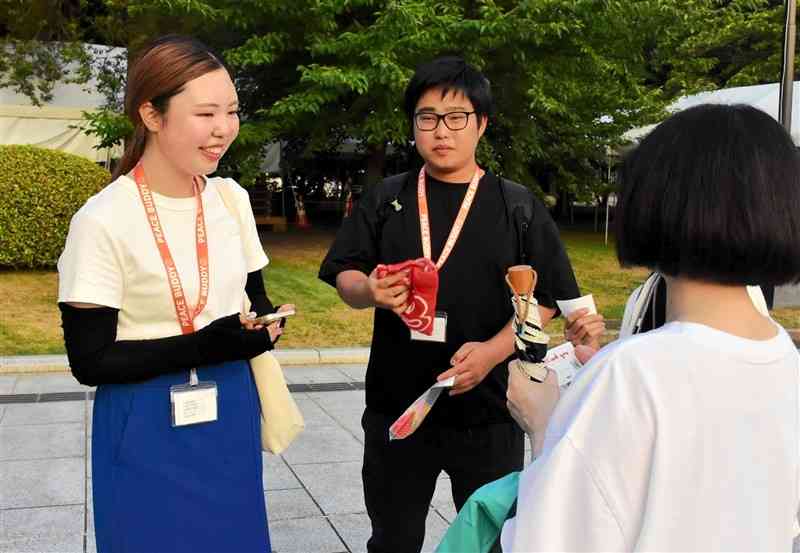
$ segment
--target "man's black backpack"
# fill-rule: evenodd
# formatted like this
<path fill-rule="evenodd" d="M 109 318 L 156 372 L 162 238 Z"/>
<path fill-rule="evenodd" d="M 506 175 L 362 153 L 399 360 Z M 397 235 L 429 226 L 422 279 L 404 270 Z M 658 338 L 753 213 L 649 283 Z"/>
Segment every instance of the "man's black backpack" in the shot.
<path fill-rule="evenodd" d="M 530 190 L 519 184 L 501 177 L 494 177 L 499 179 L 501 192 L 506 209 L 508 220 L 512 222 L 517 233 L 517 242 L 519 246 L 518 264 L 528 264 L 528 253 L 525 246 L 525 236 L 532 223 L 535 198 Z M 411 181 L 411 173 L 403 173 L 384 179 L 380 185 L 378 203 L 378 233 L 380 233 L 383 226 L 390 214 L 395 209 L 393 205 L 406 184 Z"/>

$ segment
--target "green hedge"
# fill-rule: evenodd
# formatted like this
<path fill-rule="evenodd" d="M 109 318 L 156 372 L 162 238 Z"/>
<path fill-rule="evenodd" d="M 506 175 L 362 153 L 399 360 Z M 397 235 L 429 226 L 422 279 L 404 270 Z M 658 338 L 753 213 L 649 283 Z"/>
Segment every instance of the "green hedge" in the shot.
<path fill-rule="evenodd" d="M 110 181 L 110 173 L 87 159 L 70 154 L 31 146 L 0 146 L 0 268 L 44 268 L 54 266 L 63 248 L 71 218 L 87 199 L 105 186 Z"/>

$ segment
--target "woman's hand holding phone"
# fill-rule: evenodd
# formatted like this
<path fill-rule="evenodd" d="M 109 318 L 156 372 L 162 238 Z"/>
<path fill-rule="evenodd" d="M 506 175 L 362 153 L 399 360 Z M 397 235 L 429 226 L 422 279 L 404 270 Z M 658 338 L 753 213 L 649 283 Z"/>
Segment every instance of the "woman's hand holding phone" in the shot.
<path fill-rule="evenodd" d="M 240 319 L 244 328 L 251 330 L 258 330 L 266 328 L 270 336 L 270 340 L 274 343 L 281 336 L 286 317 L 296 314 L 295 304 L 285 304 L 280 306 L 276 312 L 258 317 L 253 313 L 246 315 L 240 315 Z"/>

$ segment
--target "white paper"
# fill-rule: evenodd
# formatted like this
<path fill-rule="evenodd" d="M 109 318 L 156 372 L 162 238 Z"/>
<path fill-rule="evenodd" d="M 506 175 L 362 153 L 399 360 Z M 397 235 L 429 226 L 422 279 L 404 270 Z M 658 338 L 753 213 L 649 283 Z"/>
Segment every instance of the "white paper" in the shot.
<path fill-rule="evenodd" d="M 575 355 L 573 343 L 569 342 L 565 342 L 559 346 L 550 349 L 545 357 L 544 362 L 548 369 L 552 370 L 557 374 L 559 387 L 566 388 L 571 384 L 577 372 L 582 366 Z"/>
<path fill-rule="evenodd" d="M 455 375 L 442 381 L 436 383 L 430 388 L 446 388 L 454 386 L 455 379 Z"/>
<path fill-rule="evenodd" d="M 568 317 L 575 311 L 582 308 L 589 308 L 589 314 L 597 314 L 596 306 L 592 294 L 588 294 L 571 300 L 556 300 L 557 306 L 565 317 Z"/>

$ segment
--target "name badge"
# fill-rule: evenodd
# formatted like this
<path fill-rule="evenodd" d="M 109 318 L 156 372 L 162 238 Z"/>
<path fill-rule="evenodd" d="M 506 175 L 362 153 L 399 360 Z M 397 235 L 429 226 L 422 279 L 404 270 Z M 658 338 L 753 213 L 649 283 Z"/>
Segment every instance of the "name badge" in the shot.
<path fill-rule="evenodd" d="M 188 384 L 171 386 L 170 391 L 172 427 L 176 427 L 216 421 L 218 416 L 217 401 L 217 385 L 213 382 L 200 382 L 195 385 Z"/>
<path fill-rule="evenodd" d="M 444 343 L 446 340 L 447 314 L 444 312 L 437 312 L 434 319 L 433 327 L 433 331 L 430 336 L 411 329 L 411 340 Z"/>

